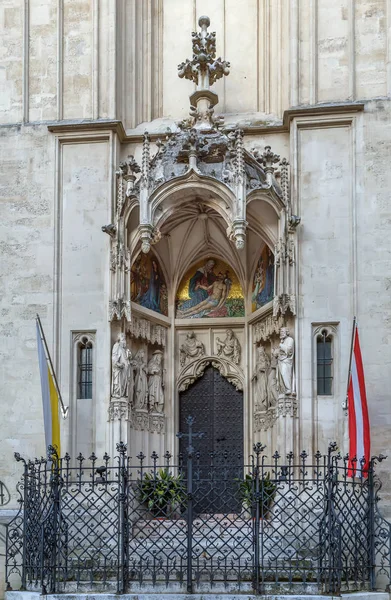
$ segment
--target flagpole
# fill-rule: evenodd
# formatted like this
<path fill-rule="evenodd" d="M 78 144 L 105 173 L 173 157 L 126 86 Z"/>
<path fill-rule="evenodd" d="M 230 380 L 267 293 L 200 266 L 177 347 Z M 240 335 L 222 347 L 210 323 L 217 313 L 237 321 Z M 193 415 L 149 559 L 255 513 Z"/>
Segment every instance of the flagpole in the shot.
<path fill-rule="evenodd" d="M 342 405 L 343 410 L 348 410 L 348 394 L 352 368 L 352 360 L 354 341 L 355 333 L 357 325 L 357 321 L 356 316 L 354 316 L 353 323 L 352 333 L 351 344 L 350 352 L 349 369 L 347 381 L 347 387 L 345 400 L 343 404 Z"/>
<path fill-rule="evenodd" d="M 61 408 L 61 413 L 63 418 L 66 419 L 68 414 L 69 407 L 65 407 L 62 398 L 60 390 L 55 372 L 50 355 L 47 344 L 45 336 L 39 315 L 37 313 L 36 318 L 38 323 L 40 334 L 41 339 L 43 343 L 46 355 L 50 368 L 53 379 L 55 384 L 59 399 Z"/>

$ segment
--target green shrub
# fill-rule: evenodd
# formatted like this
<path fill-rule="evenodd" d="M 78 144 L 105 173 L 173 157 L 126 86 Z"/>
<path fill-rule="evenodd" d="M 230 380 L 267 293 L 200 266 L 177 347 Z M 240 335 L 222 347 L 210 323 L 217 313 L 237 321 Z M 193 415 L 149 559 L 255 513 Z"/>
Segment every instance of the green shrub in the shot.
<path fill-rule="evenodd" d="M 237 478 L 240 499 L 244 507 L 251 512 L 254 517 L 256 513 L 256 500 L 255 496 L 256 492 L 256 480 L 253 474 L 246 474 L 243 480 Z M 259 513 L 261 517 L 266 518 L 269 514 L 270 508 L 276 492 L 277 486 L 270 478 L 270 473 L 267 473 L 264 477 L 259 479 Z"/>
<path fill-rule="evenodd" d="M 183 507 L 186 501 L 186 492 L 182 475 L 174 475 L 166 469 L 160 469 L 154 473 L 145 473 L 142 479 L 139 479 L 137 483 L 137 496 L 139 501 L 147 506 L 150 512 L 156 517 L 166 517 L 170 515 L 174 509 L 180 506 Z"/>

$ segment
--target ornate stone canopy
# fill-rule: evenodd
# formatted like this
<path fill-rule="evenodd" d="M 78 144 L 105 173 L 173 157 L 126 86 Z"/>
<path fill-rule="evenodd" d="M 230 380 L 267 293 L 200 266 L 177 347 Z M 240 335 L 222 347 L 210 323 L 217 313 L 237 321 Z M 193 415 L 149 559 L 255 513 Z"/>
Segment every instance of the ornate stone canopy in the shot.
<path fill-rule="evenodd" d="M 288 163 L 284 161 L 267 146 L 264 151 L 256 150 L 249 152 L 244 146 L 243 131 L 239 128 L 224 128 L 224 118 L 214 116 L 214 108 L 219 98 L 210 88 L 219 78 L 229 74 L 229 63 L 220 58 L 216 59 L 216 33 L 208 33 L 209 17 L 202 17 L 198 20 L 202 31 L 193 34 L 193 59 L 181 63 L 178 68 L 179 77 L 189 79 L 197 84 L 197 89 L 190 97 L 190 117 L 178 123 L 175 131 L 168 129 L 163 139 L 157 139 L 156 152 L 152 155 L 150 136 L 145 131 L 141 165 L 137 164 L 133 156 L 121 164 L 117 173 L 121 190 L 125 190 L 123 205 L 137 201 L 140 206 L 140 222 L 139 227 L 143 253 L 147 253 L 153 243 L 160 239 L 160 229 L 165 211 L 161 205 L 165 196 L 176 186 L 182 187 L 185 183 L 204 185 L 214 183 L 228 199 L 228 210 L 225 216 L 228 236 L 240 250 L 244 247 L 247 227 L 246 212 L 247 196 L 257 190 L 263 192 L 275 206 L 277 213 L 287 208 L 288 199 L 284 194 L 284 186 L 279 183 L 275 175 L 276 165 L 280 165 L 281 181 L 287 178 Z"/>

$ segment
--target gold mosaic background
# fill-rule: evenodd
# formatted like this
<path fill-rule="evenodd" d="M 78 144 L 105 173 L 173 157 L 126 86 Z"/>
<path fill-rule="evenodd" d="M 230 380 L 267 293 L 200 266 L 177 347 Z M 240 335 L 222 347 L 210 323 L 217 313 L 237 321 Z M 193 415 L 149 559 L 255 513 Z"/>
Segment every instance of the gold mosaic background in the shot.
<path fill-rule="evenodd" d="M 210 258 L 199 261 L 190 268 L 182 280 L 178 289 L 177 296 L 177 301 L 184 301 L 189 299 L 190 297 L 188 293 L 190 279 L 200 267 L 203 267 L 208 260 L 215 260 L 215 265 L 213 271 L 217 276 L 220 271 L 224 273 L 227 271 L 229 272 L 229 277 L 232 281 L 232 285 L 227 299 L 238 298 L 243 298 L 243 292 L 238 279 L 233 269 L 226 263 L 211 256 Z"/>

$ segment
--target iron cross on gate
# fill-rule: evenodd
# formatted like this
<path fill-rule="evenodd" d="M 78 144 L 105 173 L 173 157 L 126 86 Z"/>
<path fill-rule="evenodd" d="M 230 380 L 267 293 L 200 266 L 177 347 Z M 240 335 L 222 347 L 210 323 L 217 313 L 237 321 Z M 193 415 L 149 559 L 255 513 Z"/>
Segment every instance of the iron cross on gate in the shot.
<path fill-rule="evenodd" d="M 192 444 L 194 438 L 200 438 L 204 437 L 205 433 L 201 432 L 196 432 L 198 433 L 193 432 L 193 426 L 195 419 L 191 416 L 186 417 L 186 422 L 188 426 L 188 433 L 179 432 L 176 434 L 179 439 L 184 438 L 188 438 L 188 444 L 187 448 L 188 456 L 191 457 L 194 451 L 194 448 Z"/>

